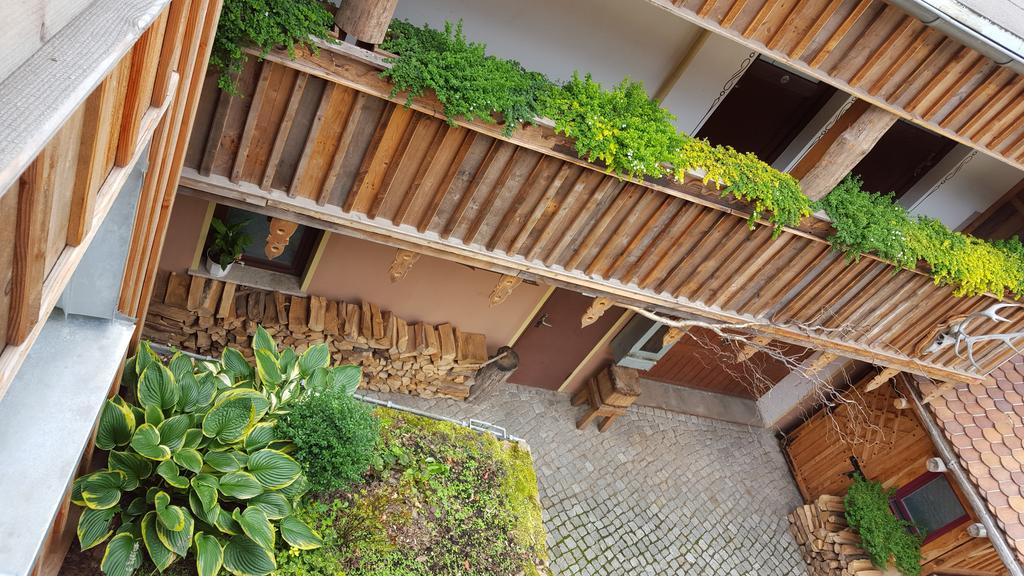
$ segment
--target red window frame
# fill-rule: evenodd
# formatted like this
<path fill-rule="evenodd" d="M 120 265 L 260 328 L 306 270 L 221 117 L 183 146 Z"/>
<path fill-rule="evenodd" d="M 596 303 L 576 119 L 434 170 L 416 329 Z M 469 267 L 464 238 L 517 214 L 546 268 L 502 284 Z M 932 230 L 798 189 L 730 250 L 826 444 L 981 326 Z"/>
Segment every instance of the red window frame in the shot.
<path fill-rule="evenodd" d="M 890 499 L 890 506 L 896 515 L 912 523 L 912 517 L 903 502 L 904 498 L 939 477 L 945 477 L 944 473 L 926 472 L 897 490 Z M 925 535 L 923 543 L 927 543 L 970 521 L 970 517 L 952 482 L 945 478 L 949 484 L 964 514 L 958 517 L 939 528 Z"/>

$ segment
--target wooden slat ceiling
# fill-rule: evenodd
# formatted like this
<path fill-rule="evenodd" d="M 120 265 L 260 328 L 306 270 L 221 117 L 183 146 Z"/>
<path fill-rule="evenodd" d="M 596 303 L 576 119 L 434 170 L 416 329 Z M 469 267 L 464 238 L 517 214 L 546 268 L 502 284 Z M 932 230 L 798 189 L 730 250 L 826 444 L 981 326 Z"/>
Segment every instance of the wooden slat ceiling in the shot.
<path fill-rule="evenodd" d="M 646 0 L 692 22 L 729 37 L 869 101 L 960 142 L 989 153 L 1019 168 L 1024 168 L 1024 77 L 923 23 L 907 13 L 880 0 Z"/>
<path fill-rule="evenodd" d="M 921 272 L 900 270 L 870 257 L 850 265 L 823 240 L 825 223 L 814 221 L 800 230 L 788 229 L 773 241 L 769 226 L 748 227 L 742 207 L 716 204 L 719 195 L 695 177 L 684 183 L 622 181 L 574 157 L 565 141 L 543 126 L 527 128 L 510 139 L 500 138 L 500 127 L 478 123 L 450 126 L 437 116 L 438 102 L 416 101 L 411 109 L 384 98 L 390 89 L 369 62 L 323 49 L 318 56 L 305 55 L 296 61 L 275 53 L 264 63 L 251 62 L 239 78 L 241 96 L 231 97 L 207 82 L 186 162 L 183 184 L 203 192 L 277 210 L 328 229 L 355 230 L 402 247 L 463 258 L 505 273 L 513 272 L 638 304 L 725 321 L 757 323 L 752 331 L 785 341 L 948 380 L 973 380 L 967 363 L 950 352 L 922 360 L 916 350 L 949 317 L 988 307 L 991 297 L 956 298 Z M 978 346 L 979 364 L 988 368 L 1009 355 L 1002 348 Z M 1024 329 L 1024 313 L 1014 310 L 1004 331 Z M 989 324 L 978 330 L 997 331 Z"/>

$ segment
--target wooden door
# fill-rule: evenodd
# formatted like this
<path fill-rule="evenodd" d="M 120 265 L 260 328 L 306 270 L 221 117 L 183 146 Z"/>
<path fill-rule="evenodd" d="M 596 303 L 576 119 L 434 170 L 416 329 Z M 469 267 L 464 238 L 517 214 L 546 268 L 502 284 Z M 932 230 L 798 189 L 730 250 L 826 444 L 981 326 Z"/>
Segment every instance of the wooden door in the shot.
<path fill-rule="evenodd" d="M 601 340 L 625 311 L 617 306 L 610 309 L 596 322 L 584 328 L 580 326 L 582 316 L 594 299 L 568 290 L 556 288 L 517 341 L 514 347 L 519 356 L 519 367 L 510 378 L 510 382 L 552 390 L 558 389 Z"/>
<path fill-rule="evenodd" d="M 715 393 L 756 400 L 790 372 L 789 368 L 782 362 L 762 352 L 756 353 L 747 360 L 739 363 L 734 361 L 735 346 L 725 341 L 709 330 L 698 328 L 691 328 L 688 334 L 672 347 L 654 367 L 642 374 L 644 378 L 664 383 L 703 390 Z M 783 346 L 776 344 L 784 354 L 798 362 L 810 355 L 808 350 L 793 345 Z"/>
<path fill-rule="evenodd" d="M 832 95 L 836 90 L 825 83 L 808 79 L 758 58 L 751 64 L 737 83 L 696 134 L 714 144 L 728 145 L 742 152 L 751 152 L 769 164 L 775 161 L 788 145 Z"/>

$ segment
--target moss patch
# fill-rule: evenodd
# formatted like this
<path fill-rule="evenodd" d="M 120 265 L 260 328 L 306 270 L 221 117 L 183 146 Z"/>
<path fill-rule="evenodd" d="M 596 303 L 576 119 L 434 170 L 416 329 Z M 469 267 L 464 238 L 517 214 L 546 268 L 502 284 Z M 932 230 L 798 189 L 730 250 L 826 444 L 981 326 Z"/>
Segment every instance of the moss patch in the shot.
<path fill-rule="evenodd" d="M 344 491 L 315 493 L 304 514 L 326 539 L 323 549 L 296 555 L 286 551 L 279 555 L 279 575 L 301 576 L 328 573 L 352 576 L 404 576 L 467 575 L 507 576 L 548 574 L 546 545 L 535 475 L 530 453 L 521 446 L 448 423 L 381 408 L 376 411 L 381 427 L 381 441 L 372 467 L 361 482 Z"/>

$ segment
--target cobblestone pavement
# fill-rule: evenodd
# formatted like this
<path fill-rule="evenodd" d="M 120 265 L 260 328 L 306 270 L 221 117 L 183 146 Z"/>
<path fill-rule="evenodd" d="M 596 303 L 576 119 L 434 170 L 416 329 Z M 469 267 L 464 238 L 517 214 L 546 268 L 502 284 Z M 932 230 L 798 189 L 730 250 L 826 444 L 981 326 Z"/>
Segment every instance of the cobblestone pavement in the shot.
<path fill-rule="evenodd" d="M 583 409 L 570 406 L 566 395 L 511 384 L 473 404 L 443 399 L 429 399 L 393 394 L 373 394 L 398 404 L 460 419 L 474 418 L 505 427 L 510 434 L 524 438 L 531 447 L 536 467 L 552 566 L 558 576 L 681 575 L 806 575 L 806 570 L 788 530 L 785 515 L 801 502 L 776 441 L 768 431 L 644 407 L 634 407 L 603 434 L 595 428 L 578 432 L 573 423 Z"/>

